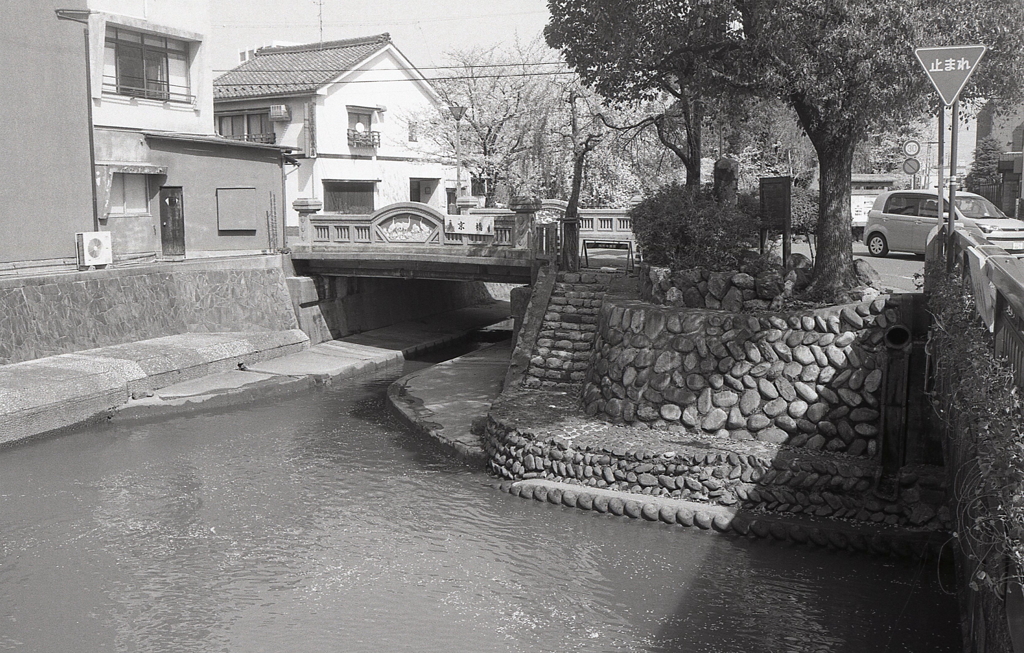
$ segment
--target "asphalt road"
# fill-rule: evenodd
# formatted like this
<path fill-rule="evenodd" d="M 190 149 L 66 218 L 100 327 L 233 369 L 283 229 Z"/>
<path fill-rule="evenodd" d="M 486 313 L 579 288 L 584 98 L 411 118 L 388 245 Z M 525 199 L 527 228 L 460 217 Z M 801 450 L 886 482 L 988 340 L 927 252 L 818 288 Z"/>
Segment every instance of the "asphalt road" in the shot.
<path fill-rule="evenodd" d="M 911 292 L 920 292 L 919 283 L 923 282 L 924 262 L 924 255 L 891 252 L 885 257 L 873 257 L 868 254 L 865 245 L 856 241 L 853 245 L 853 257 L 865 259 L 880 275 L 883 285 L 898 291 Z M 915 275 L 920 275 L 916 282 Z"/>
<path fill-rule="evenodd" d="M 854 241 L 853 246 L 853 257 L 865 260 L 881 276 L 881 285 L 899 292 L 921 292 L 918 283 L 923 283 L 924 255 L 890 252 L 886 257 L 872 257 L 863 243 Z M 806 243 L 795 243 L 792 251 L 808 255 L 808 247 Z M 915 275 L 919 275 L 919 281 L 915 281 Z"/>

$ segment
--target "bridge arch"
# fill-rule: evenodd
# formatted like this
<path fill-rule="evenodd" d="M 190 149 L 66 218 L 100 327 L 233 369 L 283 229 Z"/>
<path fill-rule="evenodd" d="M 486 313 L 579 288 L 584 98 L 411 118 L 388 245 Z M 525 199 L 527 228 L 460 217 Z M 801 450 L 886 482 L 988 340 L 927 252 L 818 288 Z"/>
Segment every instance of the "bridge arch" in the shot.
<path fill-rule="evenodd" d="M 386 206 L 371 214 L 370 220 L 375 242 L 382 242 L 412 244 L 441 244 L 446 216 L 427 204 L 416 202 L 400 202 Z"/>
<path fill-rule="evenodd" d="M 541 209 L 537 212 L 536 219 L 539 223 L 553 223 L 564 217 L 568 206 L 568 202 L 562 200 L 552 199 L 544 199 L 541 203 Z"/>

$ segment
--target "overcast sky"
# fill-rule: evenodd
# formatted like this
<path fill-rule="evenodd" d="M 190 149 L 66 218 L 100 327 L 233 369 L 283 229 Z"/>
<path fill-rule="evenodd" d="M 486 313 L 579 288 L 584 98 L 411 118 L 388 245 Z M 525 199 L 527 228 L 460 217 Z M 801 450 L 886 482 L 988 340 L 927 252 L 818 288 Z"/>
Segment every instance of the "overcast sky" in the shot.
<path fill-rule="evenodd" d="M 487 47 L 509 42 L 517 36 L 523 41 L 530 41 L 541 33 L 548 16 L 545 0 L 362 0 L 322 0 L 323 39 L 327 41 L 389 32 L 395 45 L 417 66 L 426 69 L 444 62 L 444 52 L 471 47 Z M 212 62 L 215 75 L 238 64 L 238 51 L 282 41 L 301 43 L 317 42 L 320 37 L 319 17 L 321 3 L 315 0 L 211 0 L 212 44 Z"/>

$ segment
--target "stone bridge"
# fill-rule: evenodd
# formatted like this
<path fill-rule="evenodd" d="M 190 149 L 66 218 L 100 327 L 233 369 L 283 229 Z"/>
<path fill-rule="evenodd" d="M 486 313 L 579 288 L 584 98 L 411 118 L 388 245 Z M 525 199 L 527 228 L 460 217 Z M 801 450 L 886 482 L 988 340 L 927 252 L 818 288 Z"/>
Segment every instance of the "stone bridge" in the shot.
<path fill-rule="evenodd" d="M 326 214 L 300 211 L 300 241 L 288 243 L 300 274 L 355 277 L 378 277 L 483 281 L 528 284 L 534 274 L 537 260 L 555 256 L 558 250 L 559 220 L 564 216 L 566 203 L 555 200 L 530 200 L 513 200 L 511 209 L 463 208 L 459 215 L 446 215 L 423 203 L 403 202 L 389 205 L 369 215 Z M 630 220 L 626 210 L 582 209 L 580 213 L 580 243 L 632 247 L 633 239 Z"/>
<path fill-rule="evenodd" d="M 299 273 L 333 276 L 482 281 L 529 284 L 535 267 L 535 262 L 556 252 L 557 224 L 537 222 L 539 202 L 514 203 L 513 209 L 471 209 L 459 215 L 446 215 L 423 203 L 403 202 L 387 206 L 369 215 L 351 215 L 310 213 L 300 214 L 300 242 L 289 244 Z"/>

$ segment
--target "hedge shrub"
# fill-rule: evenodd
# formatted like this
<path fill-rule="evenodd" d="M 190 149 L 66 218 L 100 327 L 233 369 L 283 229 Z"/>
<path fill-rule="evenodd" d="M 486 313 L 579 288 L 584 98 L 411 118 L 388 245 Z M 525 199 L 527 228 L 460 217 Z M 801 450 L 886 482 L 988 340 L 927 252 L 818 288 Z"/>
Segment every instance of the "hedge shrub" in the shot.
<path fill-rule="evenodd" d="M 735 270 L 747 257 L 744 253 L 757 245 L 758 229 L 756 218 L 740 208 L 724 206 L 716 202 L 709 191 L 691 189 L 677 183 L 663 187 L 630 210 L 635 238 L 648 263 L 677 270 L 696 268 L 712 270 Z"/>

